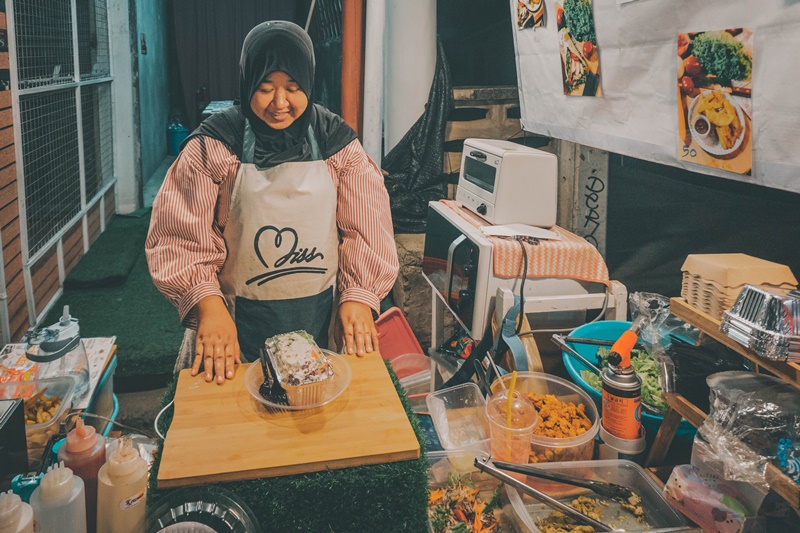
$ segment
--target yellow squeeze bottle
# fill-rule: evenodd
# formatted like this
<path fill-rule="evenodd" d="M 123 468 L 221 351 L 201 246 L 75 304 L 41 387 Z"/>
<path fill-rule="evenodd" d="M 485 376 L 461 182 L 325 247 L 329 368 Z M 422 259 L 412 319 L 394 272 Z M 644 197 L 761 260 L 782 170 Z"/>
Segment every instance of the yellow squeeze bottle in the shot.
<path fill-rule="evenodd" d="M 131 439 L 124 439 L 119 447 L 115 449 L 98 473 L 97 514 L 97 533 L 141 533 L 145 532 L 146 512 L 147 465 L 145 461 L 133 447 Z"/>

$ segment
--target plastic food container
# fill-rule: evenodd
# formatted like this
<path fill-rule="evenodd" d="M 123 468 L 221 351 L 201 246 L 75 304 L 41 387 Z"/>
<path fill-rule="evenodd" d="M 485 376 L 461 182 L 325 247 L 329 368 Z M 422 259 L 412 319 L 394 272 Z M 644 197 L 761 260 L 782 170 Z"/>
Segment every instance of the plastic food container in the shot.
<path fill-rule="evenodd" d="M 336 355 L 319 348 L 312 337 L 304 331 L 299 331 L 277 335 L 266 340 L 268 347 L 267 354 L 275 371 L 276 378 L 285 391 L 290 405 L 297 407 L 304 407 L 321 403 L 324 399 L 328 384 L 334 376 L 334 370 L 329 359 L 329 354 Z M 305 339 L 310 350 L 310 354 L 318 365 L 318 370 L 322 370 L 323 374 L 318 381 L 297 385 L 287 384 L 282 367 L 280 353 L 283 348 L 283 344 L 288 342 L 290 347 L 293 339 Z"/>
<path fill-rule="evenodd" d="M 431 362 L 430 358 L 426 355 L 415 353 L 407 353 L 399 356 L 391 360 L 392 369 L 400 380 L 412 375 L 422 372 L 426 370 L 430 371 Z"/>
<path fill-rule="evenodd" d="M 452 450 L 468 448 L 489 451 L 489 429 L 485 414 L 486 401 L 475 383 L 467 383 L 462 385 L 440 390 L 428 395 L 426 403 L 442 447 L 446 450 Z"/>
<path fill-rule="evenodd" d="M 563 379 L 548 374 L 535 372 L 521 372 L 517 374 L 516 389 L 523 393 L 554 394 L 561 402 L 571 402 L 577 405 L 584 404 L 586 413 L 592 425 L 590 429 L 576 437 L 566 438 L 551 438 L 533 434 L 531 441 L 531 463 L 592 460 L 594 452 L 595 439 L 600 427 L 600 421 L 597 408 L 588 394 L 575 385 Z M 500 382 L 496 379 L 491 387 L 493 394 L 501 390 Z M 510 374 L 505 374 L 502 378 L 507 388 L 510 382 Z M 545 422 L 540 418 L 539 426 Z"/>
<path fill-rule="evenodd" d="M 600 516 L 601 521 L 630 532 L 637 531 L 646 531 L 650 533 L 688 531 L 700 531 L 689 526 L 681 514 L 670 506 L 661 496 L 662 491 L 641 467 L 629 461 L 619 460 L 583 461 L 569 463 L 554 463 L 538 465 L 541 469 L 588 479 L 619 484 L 630 489 L 641 497 L 645 516 L 643 523 L 639 523 L 633 515 L 621 509 L 619 503 L 600 497 L 585 489 L 548 481 L 546 490 L 549 495 L 567 504 L 580 495 L 583 495 L 609 503 Z M 544 519 L 553 512 L 551 508 L 512 488 L 505 487 L 512 506 L 523 523 L 526 531 L 540 533 L 540 529 L 536 526 L 538 519 Z M 529 477 L 525 481 L 535 488 L 543 489 L 541 480 Z"/>
<path fill-rule="evenodd" d="M 49 437 L 59 431 L 61 421 L 65 419 L 71 407 L 75 386 L 75 379 L 69 376 L 55 377 L 29 381 L 0 384 L 0 399 L 7 399 L 20 398 L 27 400 L 44 390 L 43 397 L 49 399 L 57 395 L 62 402 L 53 414 L 52 418 L 42 423 L 26 424 L 26 435 L 28 450 L 28 461 L 32 468 L 40 462 L 45 447 Z"/>
<path fill-rule="evenodd" d="M 613 321 L 609 320 L 586 324 L 577 328 L 570 333 L 571 336 L 606 340 L 617 340 L 622 333 L 630 327 L 631 322 L 623 321 Z M 590 386 L 580 375 L 580 371 L 587 369 L 585 365 L 566 352 L 562 352 L 562 358 L 568 372 L 573 381 L 592 398 L 598 408 L 601 408 L 602 394 Z M 650 414 L 642 411 L 642 423 L 645 428 L 647 435 L 655 436 L 663 420 L 663 416 Z M 598 345 L 573 344 L 572 347 L 591 362 L 598 362 L 597 353 Z M 681 420 L 676 436 L 681 437 L 692 438 L 697 431 L 687 420 Z"/>
<path fill-rule="evenodd" d="M 429 466 L 428 473 L 428 487 L 430 491 L 446 487 L 448 482 L 448 476 L 457 475 L 466 477 L 481 489 L 477 496 L 488 502 L 499 485 L 500 481 L 480 471 L 473 466 L 476 456 L 483 460 L 488 457 L 488 453 L 463 450 L 455 450 L 453 451 L 444 451 L 428 452 L 427 457 Z M 515 533 L 528 531 L 509 499 L 506 486 L 500 491 L 502 506 L 494 511 L 503 532 Z M 434 531 L 429 523 L 429 533 Z"/>
<path fill-rule="evenodd" d="M 430 368 L 404 378 L 399 381 L 404 390 L 409 401 L 414 411 L 427 411 L 426 399 L 431 390 L 431 373 Z"/>

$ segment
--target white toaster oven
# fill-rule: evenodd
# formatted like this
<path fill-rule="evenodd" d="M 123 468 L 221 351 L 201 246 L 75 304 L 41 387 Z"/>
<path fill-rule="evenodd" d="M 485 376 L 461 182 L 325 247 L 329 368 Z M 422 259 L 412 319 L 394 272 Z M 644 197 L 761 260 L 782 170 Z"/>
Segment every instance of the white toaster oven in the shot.
<path fill-rule="evenodd" d="M 550 227 L 556 224 L 558 163 L 555 155 L 508 141 L 480 139 L 466 139 L 464 145 L 456 201 L 494 225 L 517 223 L 543 227 Z"/>
<path fill-rule="evenodd" d="M 464 329 L 476 340 L 480 340 L 494 310 L 497 288 L 506 288 L 518 294 L 521 278 L 500 278 L 494 274 L 493 261 L 493 244 L 483 233 L 457 213 L 441 202 L 429 202 L 422 269 L 425 278 Z M 527 297 L 582 295 L 605 292 L 605 285 L 567 278 L 527 278 L 524 289 Z M 540 321 L 537 325 L 547 325 Z"/>

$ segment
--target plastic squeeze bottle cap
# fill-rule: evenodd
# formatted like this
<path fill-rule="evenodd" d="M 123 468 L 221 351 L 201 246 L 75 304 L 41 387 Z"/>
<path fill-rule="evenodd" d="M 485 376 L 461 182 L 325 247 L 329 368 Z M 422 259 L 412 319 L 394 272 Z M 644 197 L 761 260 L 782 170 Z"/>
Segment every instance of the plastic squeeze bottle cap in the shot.
<path fill-rule="evenodd" d="M 22 512 L 22 501 L 19 496 L 10 491 L 4 493 L 0 493 L 0 531 L 16 531 Z"/>
<path fill-rule="evenodd" d="M 68 498 L 72 491 L 74 483 L 74 476 L 72 470 L 64 466 L 63 461 L 56 465 L 49 467 L 47 472 L 42 478 L 39 485 L 41 500 L 56 501 Z"/>
<path fill-rule="evenodd" d="M 144 460 L 134 448 L 131 439 L 126 438 L 122 441 L 121 445 L 114 450 L 108 460 L 108 475 L 116 477 L 126 477 L 136 472 L 143 464 Z"/>
<path fill-rule="evenodd" d="M 97 441 L 96 431 L 94 427 L 85 425 L 83 419 L 78 418 L 75 428 L 68 433 L 65 444 L 67 452 L 78 453 L 82 453 L 94 447 Z"/>

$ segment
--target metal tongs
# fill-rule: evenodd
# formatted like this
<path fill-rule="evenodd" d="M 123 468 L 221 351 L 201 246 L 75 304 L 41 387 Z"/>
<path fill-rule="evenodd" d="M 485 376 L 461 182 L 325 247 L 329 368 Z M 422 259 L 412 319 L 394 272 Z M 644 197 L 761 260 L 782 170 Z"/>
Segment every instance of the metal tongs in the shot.
<path fill-rule="evenodd" d="M 500 469 L 542 479 L 589 489 L 599 496 L 603 496 L 622 503 L 630 503 L 629 499 L 635 495 L 630 489 L 618 484 L 606 482 L 585 479 L 561 473 L 552 472 L 529 465 L 525 465 L 500 461 L 493 461 L 493 464 Z"/>
<path fill-rule="evenodd" d="M 476 457 L 474 461 L 474 465 L 478 470 L 494 477 L 554 509 L 559 511 L 581 523 L 587 524 L 592 527 L 598 532 L 606 532 L 615 531 L 611 527 L 588 516 L 557 500 L 498 469 L 487 459 L 483 461 Z"/>

